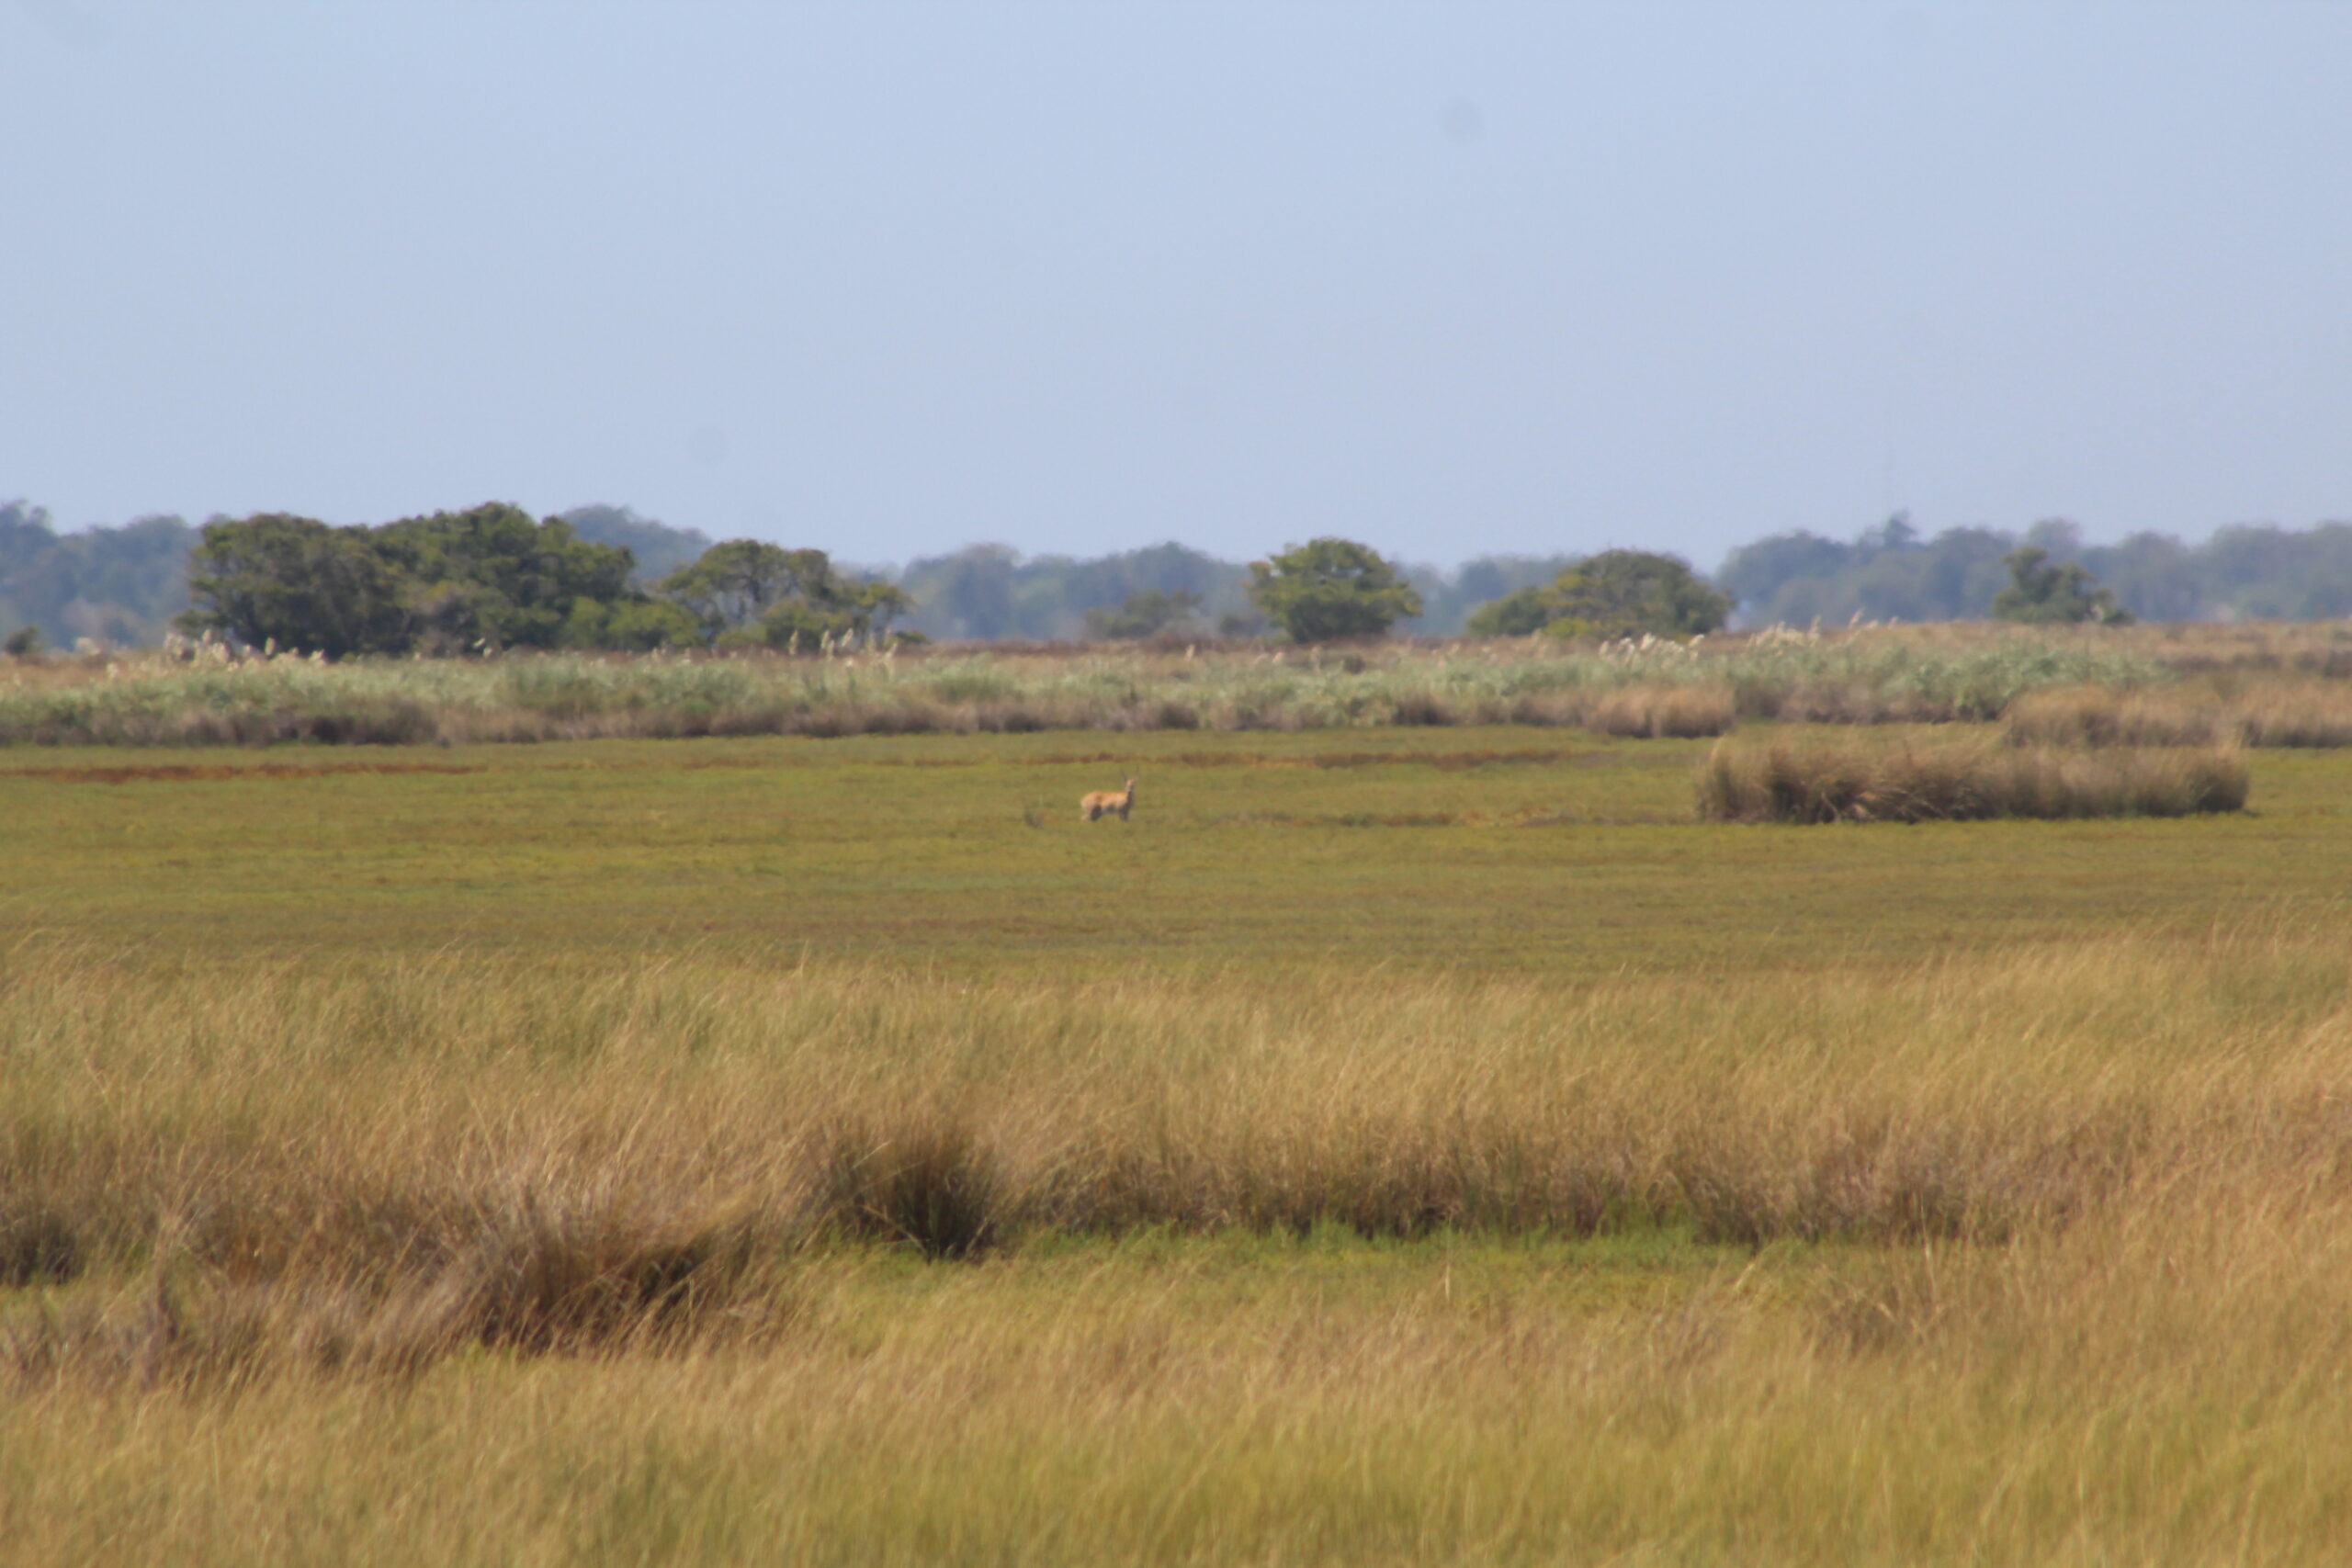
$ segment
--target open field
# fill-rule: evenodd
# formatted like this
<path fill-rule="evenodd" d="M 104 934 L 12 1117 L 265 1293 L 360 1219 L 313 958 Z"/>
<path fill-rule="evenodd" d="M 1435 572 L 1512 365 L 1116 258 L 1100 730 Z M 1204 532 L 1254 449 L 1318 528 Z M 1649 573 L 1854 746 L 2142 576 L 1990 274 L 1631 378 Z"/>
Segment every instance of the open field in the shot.
<path fill-rule="evenodd" d="M 2249 810 L 2217 817 L 1797 828 L 1699 823 L 1693 786 L 1711 743 L 1518 727 L 582 741 L 422 750 L 10 749 L 0 769 L 0 1561 L 1335 1562 L 2337 1562 L 2352 1548 L 2352 758 L 2324 749 L 2248 751 Z M 1138 775 L 1134 821 L 1080 824 L 1079 795 Z M 1821 734 L 1757 724 L 1740 742 L 1817 744 Z M 1943 732 L 1887 727 L 1870 744 L 1928 745 Z"/>
<path fill-rule="evenodd" d="M 2248 812 L 2206 821 L 1932 824 L 1889 835 L 1693 827 L 1694 775 L 1709 742 L 1630 742 L 1503 728 L 1295 734 L 854 738 L 356 752 L 327 749 L 153 752 L 53 749 L 0 752 L 6 914 L 16 929 L 87 937 L 166 956 L 280 962 L 401 953 L 512 953 L 595 969 L 682 953 L 769 970 L 811 956 L 1059 976 L 1229 964 L 1289 970 L 1303 961 L 1593 976 L 1630 969 L 1704 974 L 1917 962 L 1962 947 L 2059 940 L 2149 924 L 2197 931 L 2260 905 L 2333 913 L 2352 882 L 2345 765 L 2328 752 L 2259 753 Z M 1082 825 L 1078 797 L 1134 773 L 1141 777 L 1133 823 Z M 1889 744 L 1935 733 L 1883 729 Z"/>

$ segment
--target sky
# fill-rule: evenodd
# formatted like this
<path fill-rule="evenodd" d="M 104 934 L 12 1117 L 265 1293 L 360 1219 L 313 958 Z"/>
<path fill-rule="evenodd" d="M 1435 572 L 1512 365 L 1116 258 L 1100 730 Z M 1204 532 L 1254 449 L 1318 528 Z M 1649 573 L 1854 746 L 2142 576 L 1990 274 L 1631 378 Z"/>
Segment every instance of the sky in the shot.
<path fill-rule="evenodd" d="M 506 499 L 541 513 L 602 502 L 718 536 L 758 536 L 881 563 L 997 540 L 1028 553 L 1096 554 L 1173 539 L 1236 559 L 1334 533 L 1416 561 L 1647 547 L 1712 565 L 1740 542 L 1799 527 L 1846 537 L 1903 508 L 1924 528 L 2074 518 L 2093 539 L 2352 516 L 2352 5 L 1540 3 L 889 4 L 0 0 L 0 494 L 47 505 L 62 527 L 278 510 L 354 524 Z"/>

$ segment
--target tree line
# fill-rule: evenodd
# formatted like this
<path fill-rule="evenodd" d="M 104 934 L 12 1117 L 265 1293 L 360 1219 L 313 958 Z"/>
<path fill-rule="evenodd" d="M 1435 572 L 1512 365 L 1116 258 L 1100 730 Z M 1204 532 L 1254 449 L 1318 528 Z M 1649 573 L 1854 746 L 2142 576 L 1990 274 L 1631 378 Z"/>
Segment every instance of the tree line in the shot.
<path fill-rule="evenodd" d="M 1841 624 L 1855 618 L 1915 622 L 1980 618 L 1994 613 L 1994 601 L 2011 581 L 2011 558 L 2021 549 L 2036 549 L 2046 566 L 2075 569 L 2111 596 L 2112 606 L 2139 619 L 2159 622 L 2327 619 L 2352 615 L 2352 523 L 2331 522 L 2297 531 L 2263 524 L 2225 526 L 2198 544 L 2143 531 L 2109 545 L 2087 545 L 2075 524 L 2048 519 L 2018 533 L 1982 527 L 1951 527 L 1929 536 L 1900 513 L 1844 541 L 1804 531 L 1779 534 L 1732 551 L 1713 580 L 1737 599 L 1744 626 Z"/>
<path fill-rule="evenodd" d="M 881 637 L 909 601 L 897 586 L 838 572 L 825 552 L 747 540 L 719 542 L 649 584 L 639 576 L 634 547 L 588 539 L 563 515 L 537 520 L 512 504 L 492 503 L 374 526 L 338 526 L 284 513 L 211 522 L 203 526 L 190 557 L 189 609 L 177 619 L 183 630 L 344 657 L 365 654 L 447 655 L 520 649 L 650 649 L 667 648 L 755 646 L 786 649 Z"/>
<path fill-rule="evenodd" d="M 61 536 L 40 507 L 0 502 L 0 640 L 64 647 L 85 637 L 115 646 L 152 645 L 174 628 L 330 653 L 451 653 L 494 649 L 813 648 L 847 638 L 923 637 L 950 640 L 1363 636 L 1393 629 L 1420 635 L 1600 637 L 1693 634 L 1721 626 L 1845 620 L 2304 618 L 2352 615 L 2352 525 L 2224 528 L 2200 546 L 2146 533 L 2110 546 L 2086 546 L 2072 525 L 2047 521 L 2022 534 L 1963 526 L 1927 536 L 1902 515 L 1843 541 L 1804 531 L 1776 536 L 1735 550 L 1710 581 L 1676 558 L 1645 550 L 1475 560 L 1452 572 L 1392 561 L 1352 541 L 1322 538 L 1245 566 L 1173 544 L 1084 559 L 978 546 L 888 571 L 839 564 L 824 552 L 746 540 L 719 541 L 612 506 L 589 506 L 539 519 L 504 503 L 357 527 L 273 513 L 192 526 L 172 516 Z"/>

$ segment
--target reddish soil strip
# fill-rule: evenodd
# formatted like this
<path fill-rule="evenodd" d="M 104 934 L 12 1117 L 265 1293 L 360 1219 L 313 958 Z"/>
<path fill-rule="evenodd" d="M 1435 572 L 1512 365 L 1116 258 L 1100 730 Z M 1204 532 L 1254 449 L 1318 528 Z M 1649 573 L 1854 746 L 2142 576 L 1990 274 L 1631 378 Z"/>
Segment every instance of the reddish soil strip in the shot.
<path fill-rule="evenodd" d="M 1108 751 L 1017 758 L 861 758 L 861 765 L 930 768 L 976 767 L 991 764 L 1031 767 L 1157 764 L 1195 768 L 1238 767 L 1337 769 L 1406 764 L 1456 771 L 1492 765 L 1583 763 L 1605 759 L 1610 753 L 1552 750 L 1455 751 L 1356 751 L 1279 757 L 1261 753 L 1196 751 L 1156 757 Z M 469 774 L 515 770 L 481 763 L 372 761 L 298 765 L 276 762 L 0 769 L 0 777 L 95 784 L 216 782 L 252 779 L 298 779 L 345 774 Z M 798 765 L 794 759 L 741 756 L 672 759 L 643 762 L 565 761 L 537 764 L 547 771 L 583 770 L 599 771 L 654 767 L 681 769 L 762 769 Z"/>

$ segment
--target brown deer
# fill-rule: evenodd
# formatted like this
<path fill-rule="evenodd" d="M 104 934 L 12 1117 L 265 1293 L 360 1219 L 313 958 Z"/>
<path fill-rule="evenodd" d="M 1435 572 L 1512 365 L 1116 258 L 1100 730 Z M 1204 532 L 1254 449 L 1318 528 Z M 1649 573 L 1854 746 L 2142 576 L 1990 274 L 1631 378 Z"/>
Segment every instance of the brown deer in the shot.
<path fill-rule="evenodd" d="M 1122 820 L 1127 820 L 1134 800 L 1136 781 L 1131 775 L 1125 782 L 1125 794 L 1103 791 L 1089 793 L 1081 800 L 1082 819 L 1091 822 L 1114 813 Z"/>

